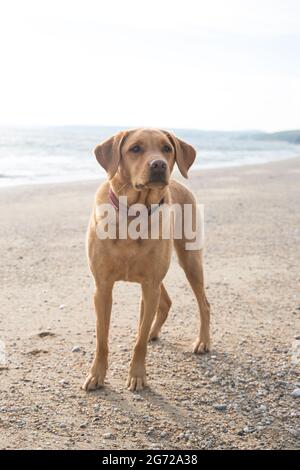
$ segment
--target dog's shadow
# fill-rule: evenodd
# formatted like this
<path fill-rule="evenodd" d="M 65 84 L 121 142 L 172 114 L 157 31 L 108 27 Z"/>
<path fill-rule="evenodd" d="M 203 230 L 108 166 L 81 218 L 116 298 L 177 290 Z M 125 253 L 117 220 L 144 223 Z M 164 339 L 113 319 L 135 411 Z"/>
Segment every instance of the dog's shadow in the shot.
<path fill-rule="evenodd" d="M 252 380 L 252 375 L 246 362 L 246 358 L 241 359 L 229 352 L 225 352 L 217 347 L 210 353 L 203 355 L 192 354 L 187 346 L 187 341 L 183 338 L 179 343 L 162 338 L 152 342 L 153 361 L 159 366 L 150 379 L 150 387 L 146 387 L 143 391 L 133 393 L 125 389 L 125 377 L 118 381 L 118 389 L 112 381 L 103 388 L 92 393 L 111 407 L 117 407 L 124 416 L 132 415 L 138 422 L 144 432 L 156 423 L 158 412 L 163 420 L 170 423 L 179 430 L 187 427 L 192 428 L 199 425 L 191 415 L 193 409 L 198 410 L 198 406 L 207 406 L 208 412 L 215 400 L 220 394 L 221 384 L 210 381 L 211 377 L 220 375 L 220 362 L 223 366 L 222 370 L 226 370 L 226 391 L 233 396 L 237 393 L 230 387 L 230 383 L 238 382 L 248 376 L 247 382 Z M 166 357 L 171 354 L 178 358 L 180 365 L 178 380 L 181 390 L 176 386 L 176 377 L 174 381 L 174 371 L 177 375 L 177 370 L 171 368 L 165 374 L 166 368 L 163 369 L 164 375 L 159 368 L 161 348 L 162 344 L 165 350 Z M 199 381 L 197 384 L 197 373 L 193 382 L 184 382 L 183 375 L 198 370 Z M 189 400 L 196 390 L 196 404 Z M 166 393 L 163 392 L 162 381 L 166 381 Z M 207 383 L 202 390 L 202 380 Z M 192 392 L 186 391 L 187 385 Z M 264 365 L 257 364 L 258 369 Z M 150 418 L 145 420 L 146 413 Z M 209 376 L 204 375 L 209 370 Z M 210 391 L 208 396 L 208 386 Z"/>
<path fill-rule="evenodd" d="M 146 388 L 139 392 L 132 392 L 128 390 L 127 391 L 124 385 L 124 390 L 119 391 L 110 383 L 106 383 L 103 388 L 93 391 L 90 396 L 99 399 L 102 403 L 105 402 L 110 406 L 115 407 L 123 412 L 125 416 L 131 415 L 137 418 L 140 417 L 142 423 L 144 420 L 145 410 L 144 404 L 150 405 L 153 410 L 158 408 L 165 414 L 167 419 L 183 424 L 188 418 L 187 413 L 178 406 L 174 405 L 169 399 L 150 386 L 144 387 Z M 149 421 L 145 422 L 146 427 L 151 425 L 151 418 Z"/>
<path fill-rule="evenodd" d="M 176 402 L 176 394 L 171 393 L 171 398 L 168 398 L 166 394 L 160 393 L 155 385 L 146 387 L 145 389 L 139 392 L 131 392 L 125 388 L 125 376 L 118 389 L 115 387 L 111 379 L 103 388 L 91 392 L 91 396 L 99 398 L 103 404 L 104 401 L 111 407 L 115 407 L 122 411 L 125 416 L 131 415 L 140 420 L 141 423 L 145 422 L 145 429 L 151 425 L 152 420 L 150 416 L 153 412 L 149 413 L 149 420 L 144 421 L 145 411 L 145 404 L 149 406 L 152 410 L 158 410 L 165 416 L 165 420 L 173 423 L 179 429 L 190 421 L 189 410 L 183 406 L 182 401 L 178 401 L 178 404 L 174 403 L 174 398 Z M 192 362 L 196 363 L 208 355 L 199 357 L 188 351 L 185 344 L 179 344 L 158 338 L 150 343 L 153 350 L 162 345 L 166 348 L 166 352 L 170 352 L 173 354 L 181 353 L 181 357 L 184 363 L 187 357 L 186 366 L 187 371 L 191 366 L 191 356 L 194 358 Z M 170 381 L 168 386 L 171 390 L 176 386 Z M 164 380 L 169 380 L 166 376 Z"/>

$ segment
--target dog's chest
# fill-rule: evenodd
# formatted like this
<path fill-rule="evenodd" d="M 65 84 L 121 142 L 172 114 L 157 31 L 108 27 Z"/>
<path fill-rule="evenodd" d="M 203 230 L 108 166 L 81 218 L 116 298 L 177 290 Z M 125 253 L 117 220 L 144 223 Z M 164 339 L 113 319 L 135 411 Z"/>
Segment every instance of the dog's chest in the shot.
<path fill-rule="evenodd" d="M 114 244 L 114 262 L 118 276 L 120 280 L 135 282 L 140 282 L 145 278 L 145 274 L 152 276 L 161 270 L 167 270 L 170 260 L 170 242 L 155 240 L 157 241 L 137 239 L 139 240 L 116 240 Z"/>

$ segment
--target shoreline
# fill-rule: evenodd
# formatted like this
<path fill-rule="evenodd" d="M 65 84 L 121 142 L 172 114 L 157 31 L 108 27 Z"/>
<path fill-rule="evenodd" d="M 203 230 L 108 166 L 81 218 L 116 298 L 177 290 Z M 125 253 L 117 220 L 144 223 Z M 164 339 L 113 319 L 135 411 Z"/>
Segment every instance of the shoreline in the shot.
<path fill-rule="evenodd" d="M 213 164 L 208 166 L 201 167 L 201 163 L 197 164 L 189 170 L 189 175 L 190 179 L 196 176 L 200 172 L 224 170 L 234 168 L 238 168 L 258 166 L 262 166 L 272 164 L 279 164 L 282 162 L 288 162 L 292 161 L 296 159 L 300 159 L 300 155 L 290 157 L 258 163 L 250 163 L 252 162 L 247 163 L 227 162 L 227 164 L 215 166 Z M 33 186 L 55 185 L 74 184 L 93 182 L 97 181 L 101 182 L 106 179 L 105 174 L 102 175 L 99 170 L 99 179 L 95 176 L 85 179 L 74 179 L 58 181 L 44 181 L 46 182 L 34 181 L 29 183 L 27 182 L 23 182 L 14 184 L 2 185 L 0 183 L 0 191 L 4 189 L 14 188 L 21 187 L 23 188 Z M 174 178 L 178 179 L 182 178 L 179 172 L 176 167 L 174 173 Z M 0 182 L 1 180 L 1 174 L 0 176 Z M 4 180 L 6 178 L 2 176 Z"/>
<path fill-rule="evenodd" d="M 0 449 L 152 449 L 299 449 L 299 410 L 291 392 L 299 386 L 300 308 L 298 293 L 300 248 L 299 187 L 300 157 L 258 165 L 202 170 L 192 174 L 189 180 L 179 179 L 194 191 L 198 202 L 205 204 L 205 230 L 206 240 L 204 264 L 207 295 L 212 308 L 211 326 L 212 352 L 203 356 L 192 355 L 191 350 L 198 326 L 196 301 L 174 256 L 165 283 L 173 304 L 159 340 L 149 346 L 147 364 L 149 388 L 139 394 L 133 394 L 125 389 L 125 383 L 135 337 L 138 317 L 140 290 L 137 284 L 121 282 L 114 288 L 110 340 L 109 369 L 105 388 L 89 395 L 80 388 L 88 371 L 94 352 L 95 317 L 92 304 L 93 284 L 86 261 L 85 236 L 95 191 L 101 180 L 6 187 L 0 198 L 1 221 L 0 246 L 3 261 L 0 266 L 1 288 L 0 340 L 5 343 L 6 363 L 0 366 Z M 104 438 L 109 432 L 112 439 Z"/>

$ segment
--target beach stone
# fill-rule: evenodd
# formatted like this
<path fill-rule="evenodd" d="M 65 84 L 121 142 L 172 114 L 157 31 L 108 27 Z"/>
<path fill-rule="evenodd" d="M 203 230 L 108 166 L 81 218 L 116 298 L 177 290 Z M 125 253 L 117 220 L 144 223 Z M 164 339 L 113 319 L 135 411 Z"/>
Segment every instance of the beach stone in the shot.
<path fill-rule="evenodd" d="M 219 383 L 220 381 L 218 377 L 214 376 L 213 376 L 210 381 L 212 382 L 210 383 Z"/>
<path fill-rule="evenodd" d="M 243 430 L 246 434 L 254 432 L 254 429 L 248 426 L 246 426 Z"/>
<path fill-rule="evenodd" d="M 103 436 L 104 439 L 112 439 L 113 438 L 113 434 L 109 432 L 108 433 L 104 433 Z"/>
<path fill-rule="evenodd" d="M 59 382 L 60 384 L 64 386 L 69 384 L 69 382 L 67 380 L 63 379 L 62 378 Z"/>
<path fill-rule="evenodd" d="M 293 435 L 294 437 L 299 438 L 300 436 L 300 428 L 295 428 L 297 429 L 291 428 L 289 428 L 287 429 L 289 433 Z"/>
<path fill-rule="evenodd" d="M 291 392 L 292 397 L 297 398 L 299 398 L 300 396 L 300 388 L 296 388 L 298 389 L 294 389 L 292 393 Z"/>
<path fill-rule="evenodd" d="M 277 382 L 278 386 L 287 387 L 288 385 L 289 384 L 285 381 L 280 380 Z"/>
<path fill-rule="evenodd" d="M 227 409 L 227 405 L 223 404 L 218 404 L 214 405 L 214 408 L 218 411 L 225 411 Z"/>
<path fill-rule="evenodd" d="M 80 346 L 74 346 L 72 349 L 72 351 L 73 353 L 78 352 L 82 351 L 81 350 Z"/>
<path fill-rule="evenodd" d="M 38 334 L 39 337 L 42 338 L 49 336 L 53 336 L 56 335 L 52 332 L 48 330 L 49 331 L 42 331 L 39 333 Z"/>
<path fill-rule="evenodd" d="M 257 425 L 256 429 L 258 430 L 256 431 L 263 431 L 264 430 L 264 426 L 260 425 Z"/>
<path fill-rule="evenodd" d="M 139 394 L 134 394 L 133 397 L 134 400 L 137 401 L 143 401 L 143 400 L 142 396 L 138 395 Z"/>

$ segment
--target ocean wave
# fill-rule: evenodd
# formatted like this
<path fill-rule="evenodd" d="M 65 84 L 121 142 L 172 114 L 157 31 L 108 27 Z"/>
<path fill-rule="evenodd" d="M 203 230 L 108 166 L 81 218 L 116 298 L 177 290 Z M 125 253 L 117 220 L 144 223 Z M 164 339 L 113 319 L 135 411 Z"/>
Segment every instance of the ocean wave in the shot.
<path fill-rule="evenodd" d="M 0 186 L 85 180 L 98 178 L 102 178 L 105 174 L 104 170 L 99 166 L 93 155 L 93 149 L 96 144 L 116 132 L 117 128 L 81 126 L 68 126 L 64 127 L 34 128 L 10 128 L 0 129 Z M 235 132 L 201 131 L 190 129 L 172 130 L 181 138 L 187 141 L 196 148 L 198 154 L 193 169 L 210 168 L 265 163 L 269 161 L 285 159 L 300 155 L 300 131 L 294 131 L 270 134 L 256 131 Z"/>

